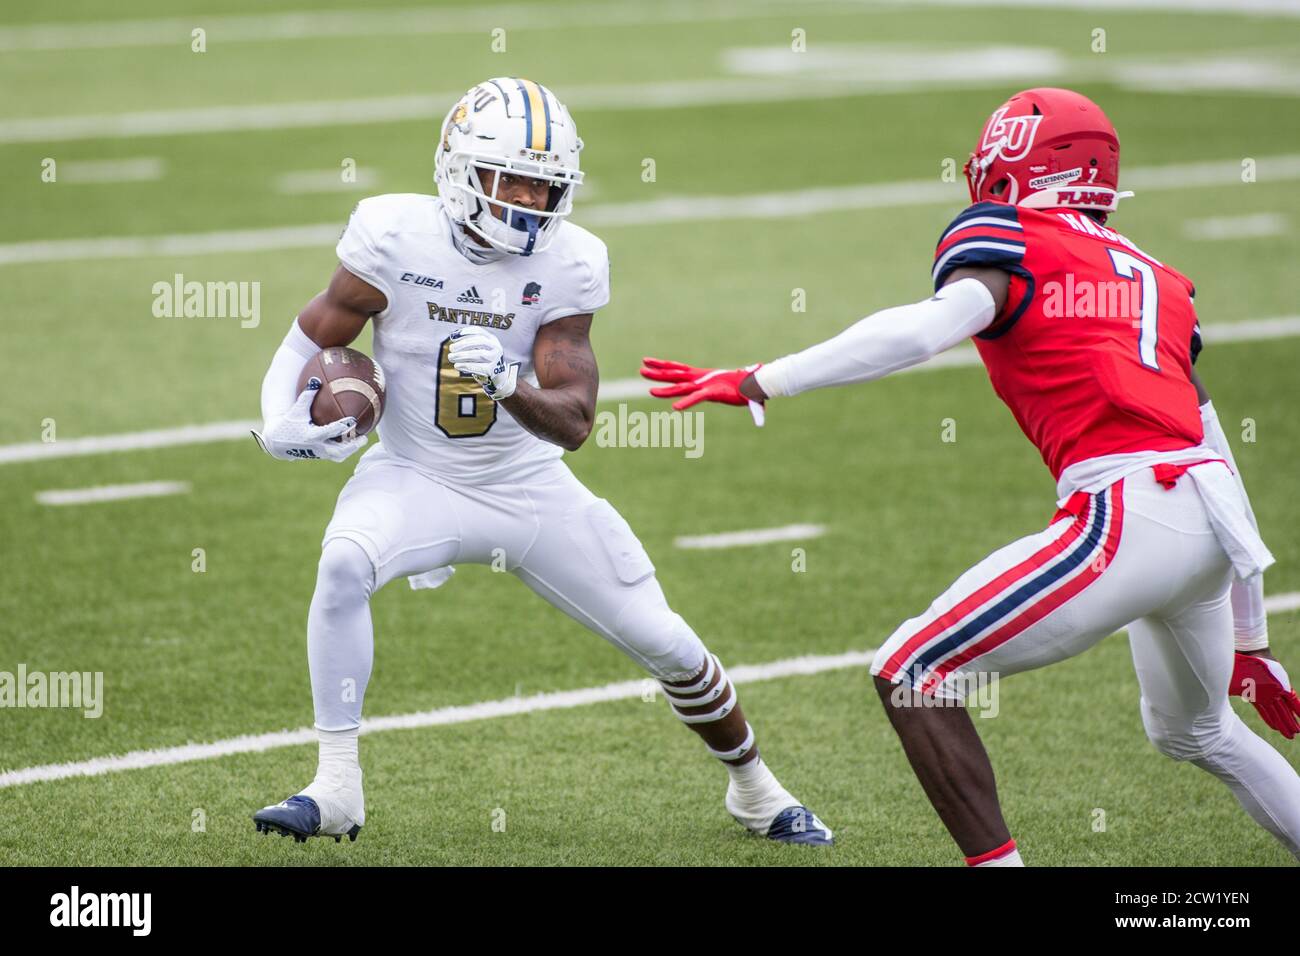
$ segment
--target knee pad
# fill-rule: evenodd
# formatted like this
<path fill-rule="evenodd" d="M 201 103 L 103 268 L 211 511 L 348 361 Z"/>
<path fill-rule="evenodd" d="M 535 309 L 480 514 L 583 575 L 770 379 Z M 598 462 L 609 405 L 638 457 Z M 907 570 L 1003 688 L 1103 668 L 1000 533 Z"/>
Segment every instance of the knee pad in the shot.
<path fill-rule="evenodd" d="M 1149 739 L 1158 751 L 1174 760 L 1181 761 L 1200 759 L 1216 751 L 1231 728 L 1222 710 L 1214 713 L 1199 715 L 1193 718 L 1176 718 L 1156 712 L 1143 697 L 1140 704 L 1144 728 Z M 1232 714 L 1225 698 L 1224 707 Z"/>
<path fill-rule="evenodd" d="M 367 601 L 372 593 L 375 580 L 374 568 L 367 553 L 355 542 L 346 538 L 335 538 L 325 542 L 318 565 L 316 589 L 313 602 L 320 602 L 327 607 L 341 606 L 358 600 Z"/>
<path fill-rule="evenodd" d="M 703 643 L 683 618 L 668 606 L 657 583 L 650 581 L 650 586 L 642 585 L 636 589 L 636 595 L 624 608 L 617 619 L 615 631 L 618 640 L 657 680 L 680 681 L 693 676 L 703 667 L 707 656 Z"/>

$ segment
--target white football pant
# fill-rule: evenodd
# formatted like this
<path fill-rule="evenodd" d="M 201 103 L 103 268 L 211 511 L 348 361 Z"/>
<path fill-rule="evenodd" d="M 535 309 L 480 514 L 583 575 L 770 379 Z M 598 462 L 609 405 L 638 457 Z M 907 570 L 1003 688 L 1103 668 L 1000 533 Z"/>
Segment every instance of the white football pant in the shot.
<path fill-rule="evenodd" d="M 459 485 L 437 480 L 385 453 L 381 445 L 367 454 L 341 492 L 325 536 L 308 621 L 308 650 L 317 728 L 334 732 L 358 727 L 373 657 L 373 631 L 368 603 L 372 594 L 394 579 L 463 563 L 491 564 L 509 571 L 557 608 L 614 644 L 660 681 L 680 681 L 698 674 L 705 665 L 705 647 L 687 623 L 669 608 L 648 556 L 625 520 L 606 500 L 597 498 L 557 459 L 523 484 Z"/>
<path fill-rule="evenodd" d="M 1146 468 L 1093 495 L 1079 493 L 1047 529 L 999 549 L 959 577 L 924 613 L 902 624 L 876 653 L 871 673 L 945 697 L 960 697 L 983 676 L 1003 677 L 1060 661 L 1080 653 L 1126 626 L 1141 692 L 1141 715 L 1148 737 L 1161 752 L 1177 760 L 1189 760 L 1224 781 L 1252 817 L 1300 857 L 1300 778 L 1284 757 L 1245 725 L 1229 704 L 1227 692 L 1233 667 L 1233 618 L 1228 594 L 1233 567 L 1213 530 L 1197 484 L 1213 482 L 1221 495 L 1240 495 L 1225 464 L 1200 464 L 1196 482 L 1187 474 L 1166 490 Z"/>

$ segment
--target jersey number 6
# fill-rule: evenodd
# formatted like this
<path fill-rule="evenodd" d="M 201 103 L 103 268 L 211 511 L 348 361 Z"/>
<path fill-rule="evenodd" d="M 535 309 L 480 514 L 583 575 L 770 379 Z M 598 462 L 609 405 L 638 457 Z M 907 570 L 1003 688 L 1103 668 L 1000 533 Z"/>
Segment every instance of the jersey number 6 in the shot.
<path fill-rule="evenodd" d="M 462 376 L 449 360 L 447 353 L 451 339 L 447 338 L 439 346 L 435 423 L 442 432 L 452 439 L 483 436 L 497 420 L 497 404 L 487 396 L 474 378 Z"/>

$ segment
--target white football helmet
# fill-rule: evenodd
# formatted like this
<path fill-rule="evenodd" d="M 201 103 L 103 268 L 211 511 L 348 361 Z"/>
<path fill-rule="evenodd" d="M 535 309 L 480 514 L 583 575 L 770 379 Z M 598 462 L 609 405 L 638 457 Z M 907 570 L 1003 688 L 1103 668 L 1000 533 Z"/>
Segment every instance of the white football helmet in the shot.
<path fill-rule="evenodd" d="M 583 144 L 566 107 L 544 86 L 523 78 L 492 78 L 470 89 L 453 107 L 444 121 L 435 163 L 435 183 L 451 218 L 497 249 L 525 257 L 546 248 L 572 209 L 574 190 L 583 182 L 578 160 Z M 496 173 L 503 170 L 551 183 L 545 210 L 530 209 L 497 199 L 499 177 Z M 490 189 L 486 193 L 477 173 L 480 168 L 495 173 L 488 178 Z M 492 215 L 488 202 L 501 207 L 503 219 Z"/>

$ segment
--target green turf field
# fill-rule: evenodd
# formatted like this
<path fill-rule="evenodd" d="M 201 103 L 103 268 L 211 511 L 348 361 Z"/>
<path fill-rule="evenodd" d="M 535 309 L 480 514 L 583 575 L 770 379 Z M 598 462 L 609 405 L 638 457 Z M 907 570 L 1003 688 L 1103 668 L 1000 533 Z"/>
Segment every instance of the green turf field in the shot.
<path fill-rule="evenodd" d="M 572 102 L 590 185 L 573 214 L 610 245 L 614 298 L 592 332 L 605 381 L 631 378 L 642 354 L 727 365 L 775 357 L 818 340 L 876 309 L 925 297 L 934 239 L 967 200 L 964 183 L 943 183 L 945 159 L 962 164 L 990 110 L 1025 85 L 1072 85 L 1099 101 L 1121 132 L 1124 166 L 1150 183 L 1110 224 L 1193 278 L 1208 343 L 1198 367 L 1235 442 L 1249 418 L 1255 439 L 1235 448 L 1277 565 L 1268 575 L 1269 594 L 1300 592 L 1296 323 L 1266 338 L 1214 344 L 1216 328 L 1295 316 L 1300 289 L 1300 89 L 1282 68 L 1300 49 L 1300 18 L 781 2 L 645 5 L 567 2 L 448 8 L 444 27 L 435 6 L 372 11 L 345 0 L 134 0 L 108 8 L 90 1 L 0 9 L 1 298 L 6 361 L 0 434 L 0 671 L 103 671 L 104 716 L 54 709 L 0 709 L 0 772 L 305 727 L 312 721 L 304 632 L 321 532 L 352 465 L 273 462 L 250 439 L 18 462 L 4 455 L 54 429 L 56 441 L 255 418 L 264 368 L 297 309 L 321 288 L 335 265 L 331 235 L 291 246 L 266 240 L 273 228 L 342 225 L 361 195 L 430 191 L 436 108 L 417 104 L 496 75 L 529 75 Z M 315 768 L 314 744 L 93 776 L 0 787 L 0 864 L 959 864 L 961 860 L 916 783 L 860 666 L 743 685 L 739 692 L 772 769 L 837 832 L 833 851 L 813 852 L 750 838 L 723 810 L 724 773 L 663 705 L 634 699 L 365 736 L 367 826 L 356 845 L 268 840 L 255 835 L 249 814 L 307 784 Z M 700 459 L 673 449 L 585 447 L 567 459 L 576 474 L 620 509 L 646 544 L 670 601 L 729 667 L 873 648 L 973 562 L 1052 517 L 1054 484 L 977 367 L 943 368 L 771 405 L 762 432 L 741 411 L 711 406 Z M 1208 774 L 1160 757 L 1144 738 L 1125 637 L 1117 635 L 1075 660 L 1003 683 L 998 717 L 977 722 L 992 755 L 1009 824 L 1029 864 L 1286 865 L 1291 859 Z M 391 585 L 373 600 L 377 642 L 365 713 L 375 718 L 640 679 L 635 665 L 505 576 L 469 566 L 437 592 Z M 936 198 L 805 214 L 616 224 L 627 204 L 916 182 L 946 191 Z M 154 317 L 152 286 L 179 273 L 192 280 L 260 283 L 260 321 Z M 723 550 L 679 550 L 675 536 L 797 524 L 827 525 L 823 538 Z M 189 482 L 189 494 L 63 507 L 38 504 L 37 492 L 149 481 Z M 226 251 L 172 253 L 127 239 L 239 231 Z M 1300 670 L 1300 616 L 1283 611 L 1269 621 L 1277 654 Z M 364 175 L 357 188 L 288 192 L 285 177 L 328 179 L 350 158 Z M 801 58 L 788 75 L 736 72 L 748 48 Z M 1193 238 L 1224 216 L 1271 223 L 1243 238 Z M 942 64 L 993 46 L 993 68 L 946 79 Z M 1300 767 L 1300 742 L 1282 740 L 1238 700 L 1243 717 Z M 312 124 L 294 113 L 348 101 L 374 102 Z M 1196 63 L 1205 88 L 1171 92 L 1167 78 Z M 144 179 L 101 182 L 107 161 L 130 161 Z M 1256 64 L 1253 87 L 1233 81 L 1233 62 Z M 1200 183 L 1186 169 L 1202 162 L 1227 169 Z M 115 135 L 110 118 L 130 114 L 139 134 Z M 255 122 L 243 107 L 289 105 Z M 792 548 L 806 549 L 806 571 L 792 572 Z M 790 52 L 793 30 L 805 31 L 807 53 Z M 206 52 L 191 50 L 193 28 L 206 29 Z M 492 52 L 493 28 L 505 29 L 506 52 Z M 791 312 L 793 290 L 805 291 L 807 311 Z M 956 420 L 957 441 L 942 441 L 943 420 Z"/>

